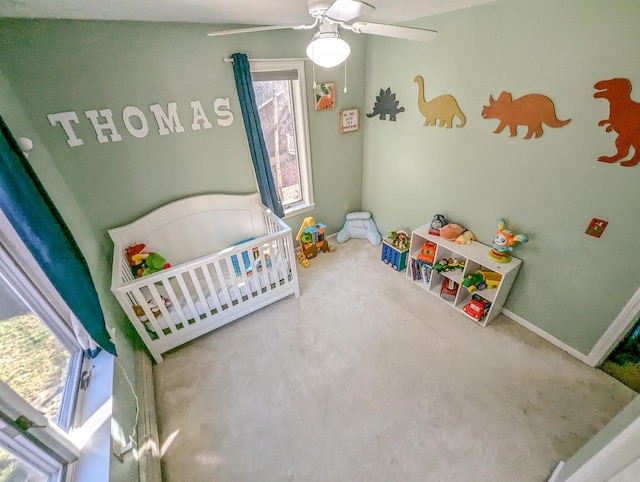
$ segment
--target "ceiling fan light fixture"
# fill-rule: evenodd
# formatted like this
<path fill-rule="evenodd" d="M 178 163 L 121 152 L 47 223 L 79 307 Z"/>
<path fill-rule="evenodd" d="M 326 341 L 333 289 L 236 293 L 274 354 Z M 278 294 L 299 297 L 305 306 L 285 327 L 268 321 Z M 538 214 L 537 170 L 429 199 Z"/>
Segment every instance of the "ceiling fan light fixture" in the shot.
<path fill-rule="evenodd" d="M 344 62 L 350 54 L 350 48 L 347 42 L 340 38 L 338 32 L 317 32 L 308 46 L 307 45 L 306 53 L 310 60 L 321 67 L 328 68 L 332 68 L 337 66 Z"/>

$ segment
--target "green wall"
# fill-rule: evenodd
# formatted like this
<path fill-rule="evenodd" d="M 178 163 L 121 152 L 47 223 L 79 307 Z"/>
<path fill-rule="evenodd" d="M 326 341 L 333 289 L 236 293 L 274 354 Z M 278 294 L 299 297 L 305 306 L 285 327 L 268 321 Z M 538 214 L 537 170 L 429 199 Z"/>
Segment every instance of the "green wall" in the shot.
<path fill-rule="evenodd" d="M 129 222 L 147 212 L 177 198 L 208 192 L 247 193 L 257 191 L 231 67 L 222 60 L 235 52 L 245 52 L 251 58 L 301 58 L 313 32 L 282 31 L 211 39 L 205 35 L 210 27 L 198 24 L 181 24 L 0 19 L 0 111 L 15 135 L 33 138 L 35 146 L 30 159 L 72 230 L 88 260 L 109 325 L 116 327 L 116 343 L 125 369 L 134 383 L 133 346 L 128 340 L 138 340 L 109 290 L 112 249 L 106 230 Z M 312 215 L 333 233 L 343 226 L 345 202 L 355 211 L 361 208 L 363 131 L 341 135 L 338 130 L 338 110 L 348 107 L 364 107 L 365 36 L 345 35 L 353 50 L 348 65 L 348 93 L 344 95 L 344 69 L 316 69 L 317 80 L 337 82 L 337 108 L 314 113 L 311 92 L 313 78 L 311 64 L 307 62 L 306 74 L 313 177 L 316 209 L 285 220 L 297 231 L 304 216 Z M 114 432 L 129 432 L 135 417 L 135 403 L 119 366 L 114 374 Z M 99 144 L 84 110 L 111 109 L 122 142 Z M 160 136 L 148 105 L 157 103 L 166 108 L 168 102 L 176 102 L 184 132 Z M 146 113 L 150 133 L 142 140 L 128 134 L 120 114 L 130 104 Z M 74 110 L 81 122 L 73 127 L 83 146 L 69 147 L 62 126 L 50 126 L 47 114 Z M 218 126 L 212 106 L 215 98 L 229 98 L 235 122 L 229 127 Z M 130 457 L 125 464 L 111 460 L 111 480 L 137 480 L 137 468 Z M 191 101 L 199 100 L 214 128 L 192 131 Z"/>
<path fill-rule="evenodd" d="M 596 81 L 617 77 L 628 77 L 640 92 L 639 31 L 640 3 L 633 0 L 595 0 L 537 1 L 508 0 L 416 21 L 411 25 L 438 29 L 438 39 L 424 45 L 370 37 L 367 68 L 367 102 L 371 105 L 380 88 L 391 87 L 406 110 L 393 122 L 365 119 L 363 207 L 373 212 L 382 231 L 402 226 L 416 227 L 430 222 L 433 214 L 441 212 L 454 221 L 472 230 L 484 244 L 490 244 L 496 229 L 496 218 L 505 217 L 513 231 L 529 234 L 530 243 L 518 246 L 514 254 L 525 261 L 505 307 L 586 355 L 640 285 L 640 225 L 638 218 L 640 167 L 624 167 L 596 162 L 599 155 L 613 155 L 615 135 L 596 125 L 609 114 L 607 100 L 592 98 Z M 558 119 L 573 119 L 567 126 L 555 129 L 544 126 L 543 137 L 524 141 L 526 129 L 520 126 L 517 138 L 510 138 L 507 130 L 493 135 L 499 121 L 482 119 L 481 110 L 492 94 L 496 99 L 502 90 L 513 93 L 514 98 L 531 93 L 542 93 L 554 100 Z M 464 128 L 425 127 L 417 103 L 417 86 L 413 80 L 418 73 L 424 77 L 427 100 L 446 93 L 455 96 L 468 121 Z M 594 216 L 610 223 L 601 239 L 584 235 L 588 223 Z"/>
<path fill-rule="evenodd" d="M 73 234 L 87 261 L 102 305 L 107 325 L 115 328 L 115 342 L 118 352 L 118 360 L 133 381 L 135 378 L 134 350 L 137 345 L 137 336 L 130 326 L 109 290 L 110 280 L 110 265 L 85 214 L 59 171 L 54 164 L 48 151 L 30 121 L 3 73 L 0 70 L 0 113 L 15 137 L 28 137 L 34 141 L 34 149 L 30 152 L 29 160 Z M 114 373 L 113 394 L 112 428 L 117 432 L 120 427 L 129 434 L 135 419 L 135 401 L 119 367 Z M 123 464 L 113 465 L 111 472 L 119 475 L 115 480 L 137 480 L 137 467 L 132 457 Z"/>
<path fill-rule="evenodd" d="M 2 34 L 0 65 L 67 183 L 83 208 L 101 242 L 107 242 L 106 230 L 130 221 L 168 201 L 194 194 L 211 192 L 248 193 L 257 190 L 249 154 L 231 66 L 222 60 L 235 52 L 245 52 L 251 58 L 301 58 L 312 33 L 289 30 L 229 37 L 211 38 L 205 35 L 212 27 L 198 24 L 5 20 L 0 22 Z M 335 231 L 344 223 L 344 203 L 348 202 L 352 209 L 360 209 L 362 186 L 362 131 L 341 135 L 338 131 L 338 112 L 340 108 L 363 105 L 364 95 L 365 37 L 352 35 L 350 41 L 353 51 L 348 67 L 349 90 L 343 95 L 344 71 L 316 69 L 317 81 L 337 81 L 337 108 L 316 113 L 309 104 L 309 117 L 316 210 L 311 214 Z M 114 122 L 123 141 L 99 144 L 84 111 L 107 108 L 113 110 Z M 184 132 L 160 136 L 149 105 L 157 103 L 166 108 L 168 102 L 176 102 Z M 73 110 L 81 120 L 74 129 L 85 144 L 73 148 L 68 146 L 62 127 L 49 125 L 47 114 Z M 121 116 L 123 108 L 132 105 L 145 112 L 149 123 L 149 134 L 143 139 L 136 139 L 127 132 Z M 229 98 L 234 119 L 228 128 L 217 125 L 212 105 L 216 98 Z M 193 131 L 190 101 L 199 100 L 213 125 L 211 129 Z M 310 91 L 313 79 L 309 61 L 306 80 Z M 300 226 L 301 218 L 288 220 L 295 229 Z"/>

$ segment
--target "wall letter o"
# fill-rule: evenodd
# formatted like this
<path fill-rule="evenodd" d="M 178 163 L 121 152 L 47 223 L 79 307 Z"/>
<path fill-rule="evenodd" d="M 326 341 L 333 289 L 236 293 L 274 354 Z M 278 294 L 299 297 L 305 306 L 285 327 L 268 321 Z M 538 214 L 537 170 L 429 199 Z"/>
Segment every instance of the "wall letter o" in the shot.
<path fill-rule="evenodd" d="M 140 138 L 145 138 L 148 134 L 148 123 L 144 114 L 141 110 L 134 106 L 128 106 L 123 109 L 122 115 L 124 123 L 127 130 L 133 137 Z M 140 129 L 133 126 L 131 122 L 131 117 L 137 117 L 139 120 L 141 125 Z"/>

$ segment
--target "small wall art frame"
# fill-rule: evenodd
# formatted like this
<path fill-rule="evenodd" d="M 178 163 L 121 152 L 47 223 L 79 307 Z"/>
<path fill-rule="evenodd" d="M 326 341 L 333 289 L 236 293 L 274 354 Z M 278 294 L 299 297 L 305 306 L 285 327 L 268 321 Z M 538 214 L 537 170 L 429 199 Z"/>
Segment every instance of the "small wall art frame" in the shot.
<path fill-rule="evenodd" d="M 356 107 L 349 108 L 340 110 L 339 119 L 339 127 L 340 133 L 354 132 L 359 130 L 359 109 Z"/>
<path fill-rule="evenodd" d="M 330 109 L 334 108 L 336 96 L 335 95 L 335 82 L 318 82 L 314 90 L 314 110 L 317 111 L 323 110 Z"/>

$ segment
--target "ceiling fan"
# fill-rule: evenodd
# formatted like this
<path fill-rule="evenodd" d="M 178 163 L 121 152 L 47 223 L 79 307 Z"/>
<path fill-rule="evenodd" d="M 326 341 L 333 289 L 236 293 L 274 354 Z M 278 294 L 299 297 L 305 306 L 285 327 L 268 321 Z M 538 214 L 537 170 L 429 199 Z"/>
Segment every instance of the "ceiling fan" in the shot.
<path fill-rule="evenodd" d="M 374 6 L 361 0 L 308 0 L 308 12 L 314 20 L 312 24 L 306 25 L 283 25 L 261 26 L 212 32 L 207 34 L 212 37 L 226 35 L 284 29 L 311 29 L 318 28 L 306 50 L 307 56 L 316 64 L 322 67 L 331 68 L 343 63 L 350 54 L 350 47 L 339 35 L 338 27 L 350 30 L 356 33 L 364 33 L 408 40 L 425 42 L 431 40 L 437 36 L 437 32 L 433 30 L 376 23 L 364 22 L 349 22 L 375 10 Z"/>

